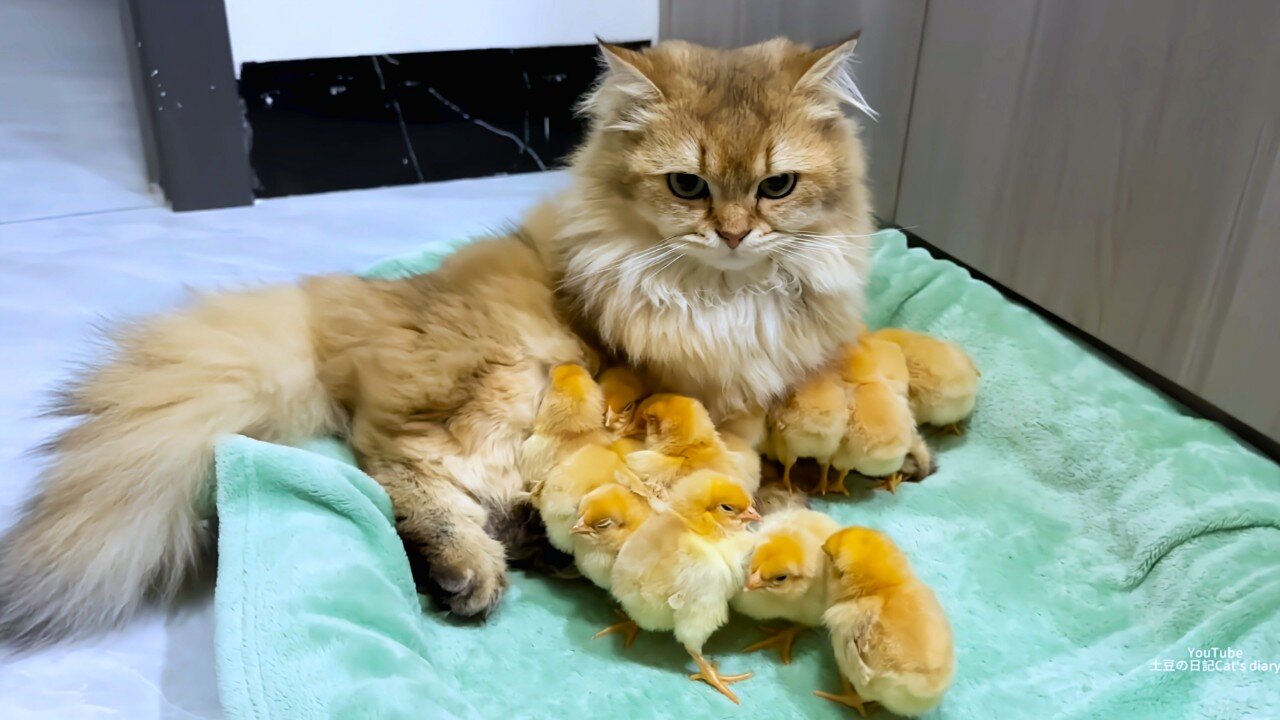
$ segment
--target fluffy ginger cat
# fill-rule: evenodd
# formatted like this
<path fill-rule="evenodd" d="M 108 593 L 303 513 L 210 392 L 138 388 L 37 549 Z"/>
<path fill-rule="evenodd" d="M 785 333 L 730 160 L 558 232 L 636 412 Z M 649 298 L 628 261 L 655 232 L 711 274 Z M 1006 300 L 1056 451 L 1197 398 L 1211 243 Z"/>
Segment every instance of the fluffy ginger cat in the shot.
<path fill-rule="evenodd" d="M 843 105 L 864 105 L 847 71 L 855 40 L 816 50 L 781 39 L 726 52 L 673 41 L 639 52 L 603 44 L 607 68 L 581 109 L 590 122 L 588 137 L 573 157 L 571 189 L 533 212 L 519 232 L 470 243 L 428 275 L 390 282 L 329 275 L 295 285 L 200 297 L 183 309 L 128 324 L 112 335 L 113 352 L 62 392 L 58 410 L 77 422 L 47 445 L 51 460 L 28 510 L 0 543 L 0 640 L 24 647 L 109 626 L 127 618 L 143 600 L 171 596 L 206 544 L 212 456 L 216 439 L 231 432 L 282 443 L 333 432 L 348 438 L 363 469 L 381 483 L 393 501 L 399 533 L 422 557 L 451 611 L 466 616 L 487 614 L 506 588 L 506 546 L 528 495 L 516 469 L 516 450 L 529 431 L 550 367 L 560 363 L 594 365 L 602 352 L 621 358 L 649 375 L 654 388 L 696 396 L 721 420 L 765 407 L 859 332 L 871 218 L 862 147 Z"/>

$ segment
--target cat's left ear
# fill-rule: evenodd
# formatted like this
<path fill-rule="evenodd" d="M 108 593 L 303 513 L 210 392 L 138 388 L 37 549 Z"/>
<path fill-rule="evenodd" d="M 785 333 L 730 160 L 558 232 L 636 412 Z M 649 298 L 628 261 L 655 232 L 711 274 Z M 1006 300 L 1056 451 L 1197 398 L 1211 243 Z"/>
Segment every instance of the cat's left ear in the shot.
<path fill-rule="evenodd" d="M 624 130 L 638 130 L 644 123 L 644 107 L 662 98 L 662 92 L 650 77 L 653 69 L 649 60 L 643 53 L 599 40 L 599 45 L 603 62 L 603 72 L 594 90 L 585 97 L 579 107 L 579 112 L 604 123 L 605 129 Z"/>
<path fill-rule="evenodd" d="M 869 104 L 855 83 L 851 69 L 853 57 L 860 35 L 860 31 L 846 40 L 810 51 L 805 58 L 810 64 L 796 85 L 794 92 L 805 95 L 826 106 L 828 115 L 832 109 L 838 115 L 842 105 L 848 105 L 862 111 L 874 120 L 879 115 Z"/>

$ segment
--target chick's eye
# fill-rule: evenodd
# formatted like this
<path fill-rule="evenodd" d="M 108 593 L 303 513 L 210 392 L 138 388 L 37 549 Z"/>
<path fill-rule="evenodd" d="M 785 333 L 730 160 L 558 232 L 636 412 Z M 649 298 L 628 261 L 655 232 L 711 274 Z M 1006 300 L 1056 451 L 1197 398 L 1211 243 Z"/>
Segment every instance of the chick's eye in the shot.
<path fill-rule="evenodd" d="M 728 503 L 719 505 L 719 509 L 727 513 L 732 513 L 736 511 L 733 506 Z"/>
<path fill-rule="evenodd" d="M 609 519 L 604 519 L 597 522 L 593 527 L 597 529 L 606 529 L 612 525 L 612 521 Z"/>
<path fill-rule="evenodd" d="M 629 413 L 635 410 L 635 401 L 626 404 L 623 409 L 623 412 Z"/>
<path fill-rule="evenodd" d="M 778 583 L 784 582 L 788 579 L 788 575 L 784 574 L 780 574 L 773 578 L 773 582 Z"/>
<path fill-rule="evenodd" d="M 758 184 L 758 196 L 770 199 L 779 199 L 791 194 L 796 184 L 797 176 L 793 173 L 784 173 L 765 178 Z"/>
<path fill-rule="evenodd" d="M 667 180 L 669 188 L 676 197 L 683 199 L 697 199 L 706 197 L 709 193 L 706 181 L 697 175 L 685 173 L 668 173 Z"/>

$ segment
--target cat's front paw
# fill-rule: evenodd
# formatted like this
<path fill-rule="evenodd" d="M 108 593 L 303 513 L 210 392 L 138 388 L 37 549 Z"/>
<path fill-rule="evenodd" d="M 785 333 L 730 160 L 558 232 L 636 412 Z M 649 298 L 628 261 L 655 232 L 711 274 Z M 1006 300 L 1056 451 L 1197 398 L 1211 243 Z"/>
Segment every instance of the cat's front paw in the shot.
<path fill-rule="evenodd" d="M 430 593 L 454 614 L 463 617 L 486 617 L 497 607 L 508 586 L 504 547 L 481 532 L 477 535 L 468 534 L 465 541 L 458 537 L 446 550 L 426 559 L 428 567 L 428 575 L 437 592 Z"/>

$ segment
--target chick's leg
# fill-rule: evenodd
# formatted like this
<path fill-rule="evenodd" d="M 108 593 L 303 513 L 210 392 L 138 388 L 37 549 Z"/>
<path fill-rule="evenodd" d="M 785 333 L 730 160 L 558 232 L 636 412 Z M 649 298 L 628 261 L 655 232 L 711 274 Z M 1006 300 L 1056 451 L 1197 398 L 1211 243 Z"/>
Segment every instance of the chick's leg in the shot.
<path fill-rule="evenodd" d="M 828 486 L 823 486 L 822 494 L 827 494 L 828 492 L 841 494 L 846 496 L 850 495 L 845 483 L 846 478 L 850 471 L 846 469 L 837 472 L 836 480 Z"/>
<path fill-rule="evenodd" d="M 866 717 L 867 713 L 865 705 L 866 704 L 850 684 L 849 680 L 841 675 L 842 694 L 834 694 L 821 691 L 813 691 L 814 695 L 832 702 L 852 708 L 862 717 Z"/>
<path fill-rule="evenodd" d="M 795 460 L 789 460 L 784 462 L 783 481 L 788 494 L 793 494 L 793 487 L 791 477 L 791 473 Z"/>
<path fill-rule="evenodd" d="M 745 648 L 743 652 L 753 652 L 777 645 L 783 664 L 790 664 L 792 657 L 792 650 L 796 637 L 808 628 L 800 624 L 794 624 L 790 628 L 779 631 L 768 627 L 760 627 L 762 631 L 770 633 L 769 637 Z"/>
<path fill-rule="evenodd" d="M 727 685 L 751 678 L 753 673 L 747 673 L 735 675 L 721 675 L 715 665 L 709 661 L 699 652 L 688 650 L 698 667 L 700 672 L 689 675 L 691 680 L 700 680 L 706 682 L 736 704 L 740 704 L 738 697 L 729 689 Z"/>
<path fill-rule="evenodd" d="M 619 609 L 615 609 L 615 613 L 623 620 L 601 630 L 594 635 L 592 639 L 597 639 L 615 633 L 623 633 L 625 637 L 624 644 L 624 648 L 630 648 L 639 632 L 640 628 L 626 613 Z"/>
<path fill-rule="evenodd" d="M 904 478 L 902 472 L 896 472 L 883 479 L 880 483 L 876 485 L 876 489 L 882 489 L 886 490 L 891 494 L 896 494 L 896 490 Z"/>

